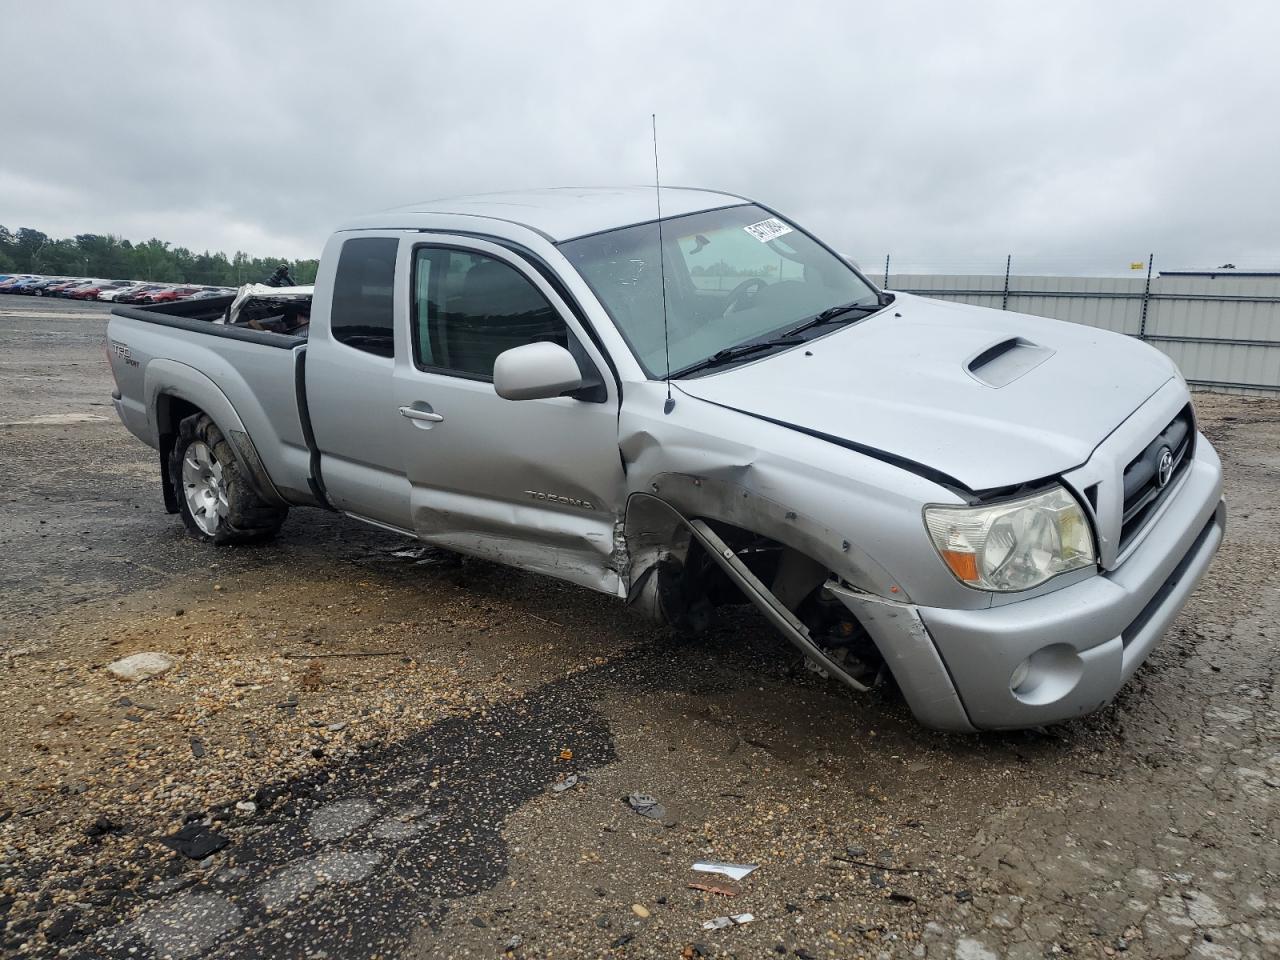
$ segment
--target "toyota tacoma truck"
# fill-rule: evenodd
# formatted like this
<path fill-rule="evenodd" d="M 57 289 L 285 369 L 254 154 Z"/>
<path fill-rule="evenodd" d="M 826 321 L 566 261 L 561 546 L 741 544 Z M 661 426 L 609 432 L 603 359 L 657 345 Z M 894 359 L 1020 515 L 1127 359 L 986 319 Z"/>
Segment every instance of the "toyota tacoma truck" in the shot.
<path fill-rule="evenodd" d="M 560 578 L 610 595 L 683 631 L 704 629 L 720 604 L 751 602 L 819 673 L 859 690 L 892 679 L 921 723 L 953 732 L 1028 727 L 1077 717 L 1106 705 L 1150 653 L 1208 568 L 1226 529 L 1219 456 L 1198 429 L 1187 385 L 1170 359 L 1140 341 L 1091 327 L 882 291 L 828 245 L 779 212 L 745 198 L 704 189 L 551 189 L 428 202 L 353 220 L 325 245 L 313 292 L 236 304 L 229 298 L 112 310 L 107 346 L 122 423 L 158 452 L 164 502 L 196 538 L 222 545 L 272 537 L 292 507 L 319 507 L 450 550 Z"/>

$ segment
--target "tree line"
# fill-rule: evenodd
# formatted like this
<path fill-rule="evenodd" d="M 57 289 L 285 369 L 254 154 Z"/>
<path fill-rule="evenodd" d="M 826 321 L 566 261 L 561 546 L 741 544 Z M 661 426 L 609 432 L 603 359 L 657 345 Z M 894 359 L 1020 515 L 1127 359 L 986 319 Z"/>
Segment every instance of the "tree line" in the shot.
<path fill-rule="evenodd" d="M 265 281 L 281 263 L 287 263 L 297 284 L 313 284 L 319 260 L 295 260 L 277 257 L 252 257 L 239 250 L 229 257 L 224 253 L 206 251 L 199 253 L 155 238 L 137 243 L 111 235 L 81 234 L 71 238 L 55 239 L 36 229 L 24 227 L 13 232 L 0 224 L 0 274 L 24 274 L 133 280 L 234 287 L 245 283 Z"/>

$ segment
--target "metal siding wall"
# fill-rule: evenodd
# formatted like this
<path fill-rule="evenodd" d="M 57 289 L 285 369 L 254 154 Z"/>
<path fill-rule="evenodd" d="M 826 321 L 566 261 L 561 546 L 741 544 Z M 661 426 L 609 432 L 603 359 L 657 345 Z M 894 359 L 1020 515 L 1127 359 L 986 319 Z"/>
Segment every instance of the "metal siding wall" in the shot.
<path fill-rule="evenodd" d="M 1253 278 L 1154 277 L 1147 306 L 1146 336 L 1151 345 L 1171 356 L 1191 384 L 1245 393 L 1280 392 L 1280 280 Z M 1142 306 L 1145 278 L 1109 278 L 1010 276 L 1008 310 L 1089 325 L 1137 337 L 1142 326 Z M 1003 275 L 889 275 L 889 289 L 1000 310 L 1006 281 Z M 1253 341 L 1217 343 L 1212 340 Z"/>

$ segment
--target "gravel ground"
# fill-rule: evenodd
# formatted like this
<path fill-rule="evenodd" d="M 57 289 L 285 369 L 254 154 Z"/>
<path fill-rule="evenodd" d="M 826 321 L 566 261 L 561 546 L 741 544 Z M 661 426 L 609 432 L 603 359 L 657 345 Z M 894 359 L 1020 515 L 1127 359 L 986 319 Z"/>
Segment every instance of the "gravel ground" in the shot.
<path fill-rule="evenodd" d="M 1227 958 L 1280 956 L 1280 743 L 1274 657 L 1280 557 L 1280 401 L 1198 395 L 1199 417 L 1224 458 L 1231 512 L 1228 539 L 1207 578 L 1156 653 L 1110 708 L 1078 722 L 1016 735 L 954 737 L 921 730 L 892 693 L 860 697 L 808 674 L 754 615 L 730 617 L 697 643 L 678 643 L 601 596 L 488 564 L 455 559 L 318 511 L 294 511 L 275 544 L 217 551 L 191 541 L 161 508 L 155 457 L 114 421 L 101 345 L 102 307 L 0 296 L 0 669 L 5 670 L 0 772 L 0 948 L 5 955 L 95 957 L 958 957 L 1114 956 Z M 105 665 L 144 650 L 170 654 L 176 666 L 144 683 L 114 680 Z M 165 845 L 184 824 L 227 845 L 197 861 Z M 739 883 L 690 870 L 702 858 L 760 865 Z M 623 801 L 634 791 L 655 795 L 666 809 L 658 820 L 639 816 Z M 753 922 L 707 932 L 704 920 L 745 912 Z"/>

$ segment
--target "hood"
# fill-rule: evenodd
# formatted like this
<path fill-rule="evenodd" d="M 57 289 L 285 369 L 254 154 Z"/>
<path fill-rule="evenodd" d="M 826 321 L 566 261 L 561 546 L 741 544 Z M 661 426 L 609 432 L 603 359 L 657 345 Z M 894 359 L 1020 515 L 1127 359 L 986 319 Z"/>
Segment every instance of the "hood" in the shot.
<path fill-rule="evenodd" d="M 892 305 L 880 313 L 807 344 L 732 369 L 677 383 L 690 396 L 928 468 L 975 491 L 1014 485 L 1065 472 L 1087 461 L 1094 448 L 1177 372 L 1165 355 L 1130 337 L 1082 325 L 899 294 Z"/>

